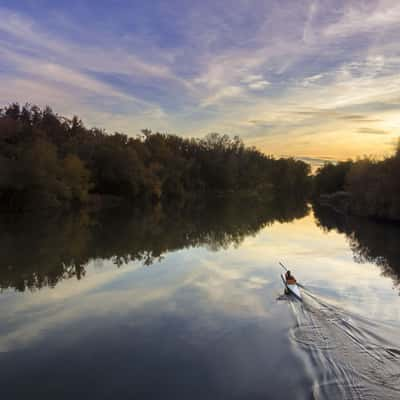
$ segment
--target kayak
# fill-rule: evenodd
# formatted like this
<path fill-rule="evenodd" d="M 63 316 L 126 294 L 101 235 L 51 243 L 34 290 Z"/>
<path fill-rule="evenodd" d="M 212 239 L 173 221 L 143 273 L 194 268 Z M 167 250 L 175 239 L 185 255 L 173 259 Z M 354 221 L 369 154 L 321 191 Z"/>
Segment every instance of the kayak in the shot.
<path fill-rule="evenodd" d="M 297 284 L 287 284 L 286 280 L 283 274 L 281 274 L 281 277 L 285 286 L 290 293 L 291 294 L 292 294 L 298 299 L 302 301 L 302 298 L 300 290 Z"/>

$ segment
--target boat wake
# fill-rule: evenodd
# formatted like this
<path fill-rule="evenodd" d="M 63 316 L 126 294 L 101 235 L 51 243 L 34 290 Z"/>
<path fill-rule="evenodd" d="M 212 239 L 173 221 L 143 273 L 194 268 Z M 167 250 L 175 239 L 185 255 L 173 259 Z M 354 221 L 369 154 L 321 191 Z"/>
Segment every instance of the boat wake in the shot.
<path fill-rule="evenodd" d="M 295 301 L 290 301 L 296 321 L 295 327 L 291 330 L 290 335 L 295 347 L 300 350 L 314 381 L 312 393 L 314 399 L 383 399 L 387 400 L 400 398 L 400 347 L 392 343 L 380 335 L 392 329 L 359 316 L 345 311 L 314 295 L 306 290 L 302 290 L 303 302 Z"/>

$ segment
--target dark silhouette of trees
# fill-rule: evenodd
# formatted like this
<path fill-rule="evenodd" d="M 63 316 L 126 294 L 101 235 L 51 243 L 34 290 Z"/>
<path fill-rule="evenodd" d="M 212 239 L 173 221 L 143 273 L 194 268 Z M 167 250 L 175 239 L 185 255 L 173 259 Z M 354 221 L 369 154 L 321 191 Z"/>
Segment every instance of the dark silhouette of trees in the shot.
<path fill-rule="evenodd" d="M 313 193 L 316 199 L 319 195 L 323 202 L 333 205 L 341 211 L 357 215 L 378 218 L 393 220 L 400 220 L 400 151 L 398 147 L 394 155 L 383 160 L 376 160 L 368 158 L 360 159 L 356 161 L 349 161 L 336 164 L 327 164 L 318 170 L 316 175 L 313 180 Z"/>
<path fill-rule="evenodd" d="M 291 159 L 275 159 L 260 152 L 252 147 L 245 147 L 240 138 L 212 133 L 202 139 L 186 139 L 173 135 L 154 133 L 147 129 L 135 138 L 119 133 L 109 134 L 96 128 L 88 129 L 76 115 L 70 120 L 54 113 L 50 107 L 43 109 L 27 104 L 22 107 L 15 102 L 0 111 L 0 205 L 17 209 L 57 208 L 90 203 L 94 196 L 105 198 L 109 196 L 122 198 L 131 203 L 142 201 L 150 202 L 169 201 L 211 192 L 220 193 L 248 192 L 271 195 L 283 192 L 306 196 L 310 170 L 308 164 Z"/>
<path fill-rule="evenodd" d="M 313 193 L 316 197 L 321 194 L 329 194 L 345 190 L 346 182 L 346 178 L 349 172 L 353 165 L 353 161 L 349 160 L 344 162 L 340 162 L 336 164 L 331 163 L 327 163 L 318 169 L 315 176 L 313 180 Z"/>
<path fill-rule="evenodd" d="M 366 159 L 356 161 L 348 174 L 346 181 L 347 187 L 351 194 L 352 202 L 351 211 L 358 215 L 400 220 L 400 154 L 397 152 L 395 156 L 386 159 L 382 161 L 377 161 Z"/>

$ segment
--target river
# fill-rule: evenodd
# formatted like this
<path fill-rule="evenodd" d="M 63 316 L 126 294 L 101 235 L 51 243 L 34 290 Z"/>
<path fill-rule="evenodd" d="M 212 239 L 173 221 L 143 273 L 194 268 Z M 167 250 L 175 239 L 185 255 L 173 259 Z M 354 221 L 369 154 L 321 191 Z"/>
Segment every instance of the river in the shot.
<path fill-rule="evenodd" d="M 399 336 L 400 226 L 343 216 L 329 210 L 293 201 L 268 202 L 219 199 L 197 207 L 181 205 L 168 209 L 116 210 L 98 215 L 87 214 L 52 216 L 2 216 L 0 232 L 0 384 L 2 397 L 9 399 L 116 399 L 120 398 L 175 399 L 400 399 L 400 341 Z M 286 264 L 304 286 L 302 303 L 283 293 L 279 260 Z"/>

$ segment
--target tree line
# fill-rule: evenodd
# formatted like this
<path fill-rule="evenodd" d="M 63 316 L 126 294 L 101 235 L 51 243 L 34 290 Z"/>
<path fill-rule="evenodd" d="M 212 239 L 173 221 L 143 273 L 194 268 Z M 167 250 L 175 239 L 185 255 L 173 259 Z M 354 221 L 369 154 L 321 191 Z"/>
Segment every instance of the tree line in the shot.
<path fill-rule="evenodd" d="M 351 214 L 393 220 L 400 220 L 400 145 L 393 155 L 382 160 L 377 160 L 366 157 L 355 161 L 351 160 L 336 163 L 328 163 L 318 169 L 313 180 L 313 194 L 316 199 L 335 206 L 341 211 Z"/>
<path fill-rule="evenodd" d="M 0 110 L 0 203 L 2 207 L 20 210 L 71 206 L 88 204 L 99 198 L 124 199 L 131 203 L 142 201 L 154 203 L 161 201 L 169 201 L 193 195 L 214 192 L 233 193 L 241 191 L 272 194 L 289 193 L 294 196 L 304 197 L 309 186 L 310 165 L 292 158 L 276 159 L 262 153 L 253 147 L 245 146 L 240 138 L 212 133 L 201 139 L 187 138 L 151 131 L 146 129 L 133 138 L 119 132 L 110 134 L 99 128 L 86 128 L 81 120 L 75 116 L 71 119 L 58 115 L 49 107 L 42 109 L 34 105 L 13 103 Z"/>

